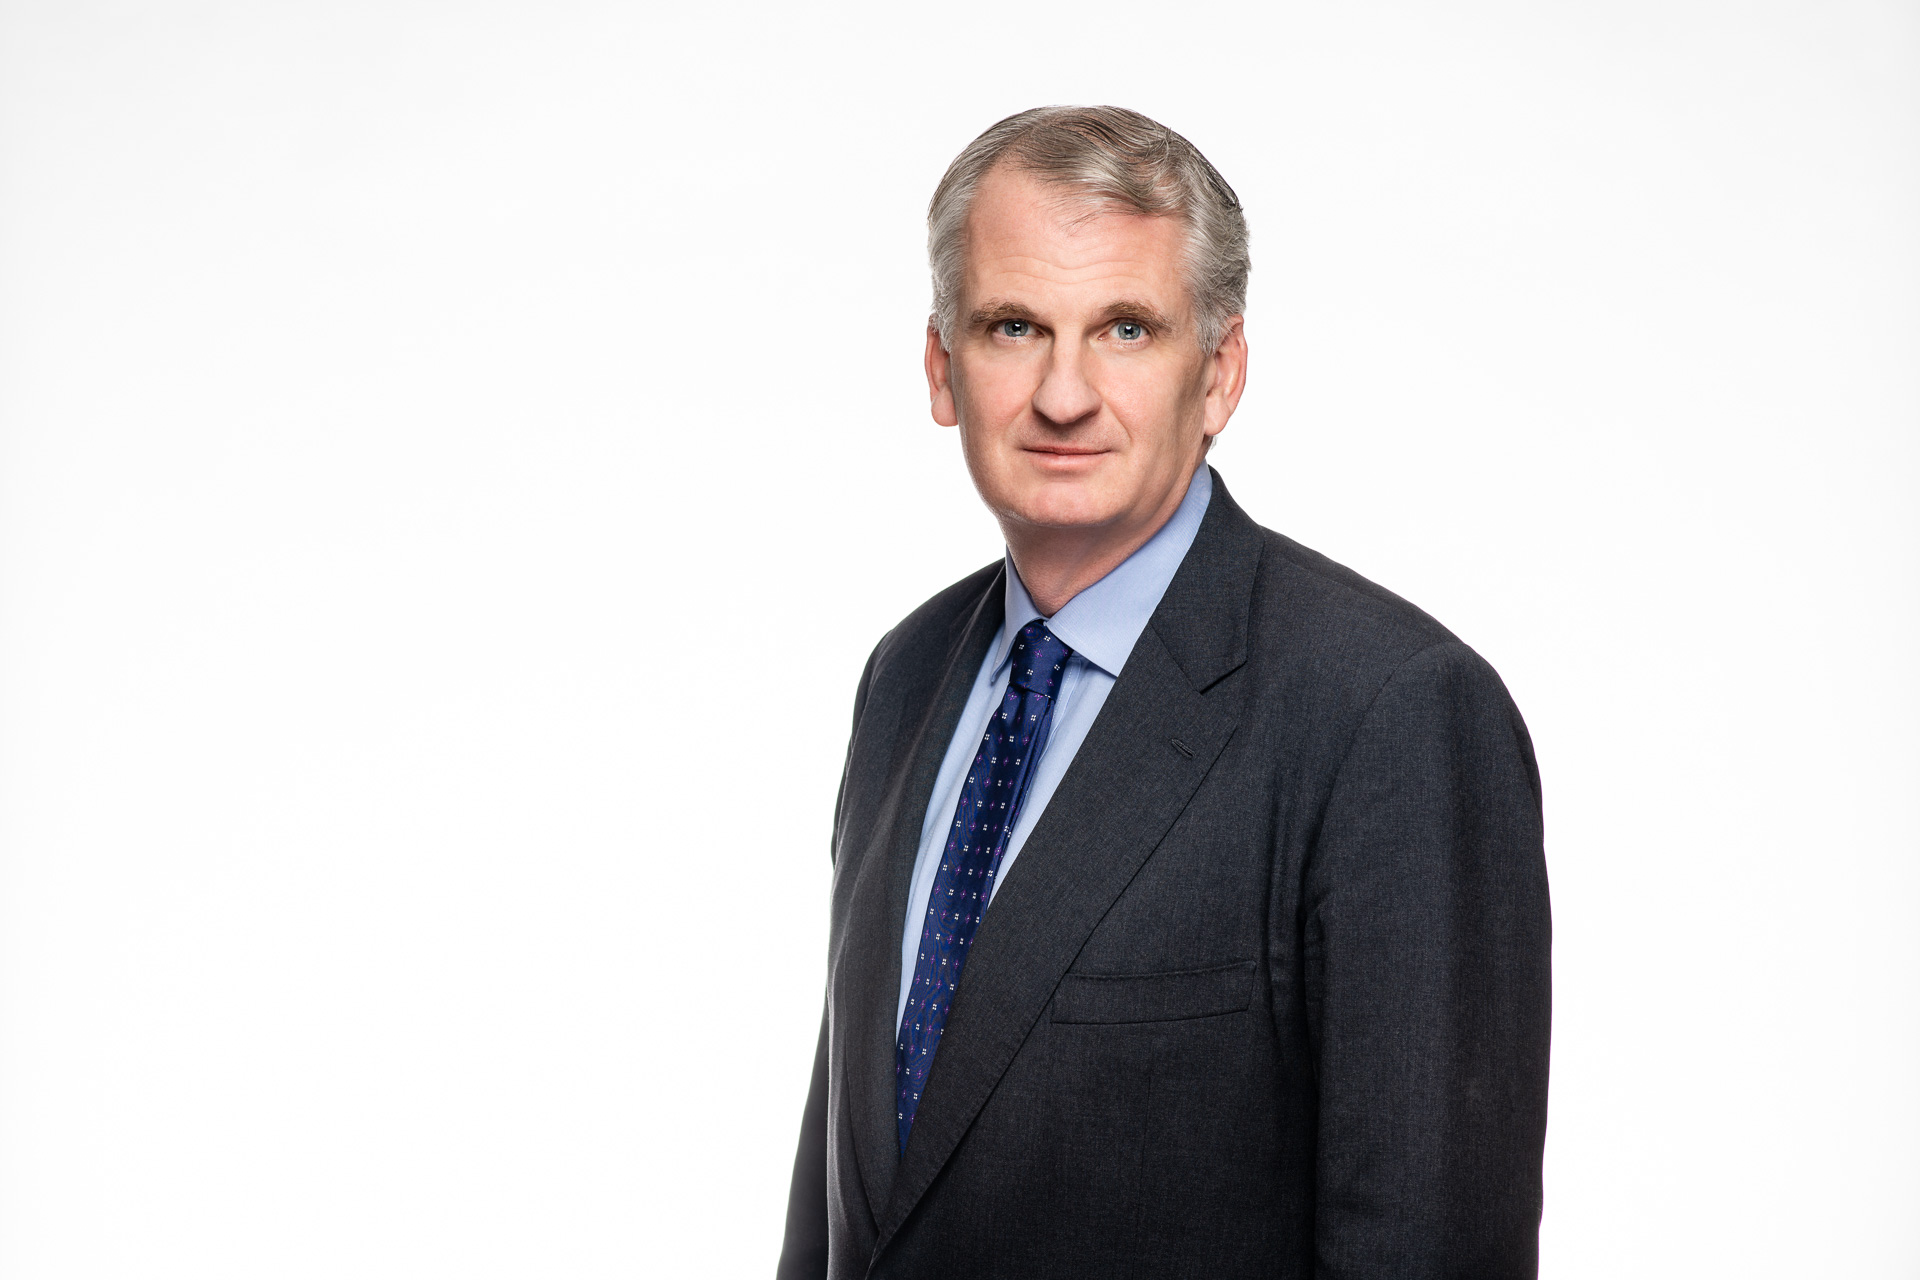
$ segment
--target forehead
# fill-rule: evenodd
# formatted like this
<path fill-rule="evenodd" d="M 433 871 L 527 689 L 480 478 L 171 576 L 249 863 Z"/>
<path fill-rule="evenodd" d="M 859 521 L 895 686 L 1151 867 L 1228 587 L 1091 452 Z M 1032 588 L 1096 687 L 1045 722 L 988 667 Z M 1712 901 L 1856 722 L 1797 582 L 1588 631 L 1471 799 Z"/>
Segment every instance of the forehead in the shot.
<path fill-rule="evenodd" d="M 971 298 L 1039 296 L 1056 301 L 1078 300 L 1097 307 L 1103 297 L 1140 295 L 1170 312 L 1181 307 L 1184 291 L 1181 270 L 1186 228 L 1177 217 L 1144 215 L 1076 201 L 1062 189 L 1001 165 L 982 178 L 968 217 L 966 288 Z"/>

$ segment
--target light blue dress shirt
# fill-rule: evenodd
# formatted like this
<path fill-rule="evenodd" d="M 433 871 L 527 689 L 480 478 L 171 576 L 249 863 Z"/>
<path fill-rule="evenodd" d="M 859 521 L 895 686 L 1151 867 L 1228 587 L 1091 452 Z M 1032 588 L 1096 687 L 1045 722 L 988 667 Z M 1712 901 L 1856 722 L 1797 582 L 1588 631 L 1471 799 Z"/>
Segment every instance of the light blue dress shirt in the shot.
<path fill-rule="evenodd" d="M 990 893 L 996 895 L 1098 715 L 1133 648 L 1196 536 L 1212 493 L 1210 470 L 1202 463 L 1174 515 L 1146 543 L 1104 577 L 1075 596 L 1046 623 L 1054 635 L 1073 650 L 1053 710 L 1047 738 L 1030 779 Z M 1008 686 L 1011 649 L 1020 627 L 1043 615 L 1035 608 L 1008 555 L 1005 578 L 1005 620 L 983 660 L 942 763 L 923 822 L 903 930 L 896 1030 L 907 1005 L 930 895 L 948 830 L 970 767 L 993 711 L 1000 706 Z"/>

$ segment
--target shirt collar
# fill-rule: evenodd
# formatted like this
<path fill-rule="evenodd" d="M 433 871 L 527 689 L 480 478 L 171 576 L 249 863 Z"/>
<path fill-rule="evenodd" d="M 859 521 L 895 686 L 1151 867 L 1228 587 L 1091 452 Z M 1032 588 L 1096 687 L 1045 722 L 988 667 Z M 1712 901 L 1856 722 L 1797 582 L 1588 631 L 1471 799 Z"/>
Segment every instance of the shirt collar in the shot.
<path fill-rule="evenodd" d="M 1178 509 L 1149 540 L 1100 580 L 1078 593 L 1047 622 L 1048 629 L 1079 656 L 1116 678 L 1196 536 L 1210 499 L 1212 487 L 1210 469 L 1203 463 L 1196 471 Z M 995 642 L 993 668 L 996 677 L 1009 658 L 1019 628 L 1041 616 L 1023 585 L 1009 553 L 1006 559 L 1005 590 L 1005 622 Z"/>

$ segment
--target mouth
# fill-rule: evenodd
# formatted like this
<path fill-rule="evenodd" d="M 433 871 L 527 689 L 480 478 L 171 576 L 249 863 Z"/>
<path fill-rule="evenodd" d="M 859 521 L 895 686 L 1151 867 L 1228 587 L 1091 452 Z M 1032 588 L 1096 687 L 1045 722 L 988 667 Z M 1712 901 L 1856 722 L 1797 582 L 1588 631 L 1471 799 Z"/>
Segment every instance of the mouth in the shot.
<path fill-rule="evenodd" d="M 1109 451 L 1095 446 L 1050 444 L 1023 446 L 1025 452 L 1036 455 L 1041 459 L 1055 459 L 1063 461 L 1096 457 Z"/>
<path fill-rule="evenodd" d="M 1078 475 L 1091 471 L 1108 450 L 1090 446 L 1049 443 L 1023 447 L 1030 464 L 1039 474 L 1066 477 Z"/>

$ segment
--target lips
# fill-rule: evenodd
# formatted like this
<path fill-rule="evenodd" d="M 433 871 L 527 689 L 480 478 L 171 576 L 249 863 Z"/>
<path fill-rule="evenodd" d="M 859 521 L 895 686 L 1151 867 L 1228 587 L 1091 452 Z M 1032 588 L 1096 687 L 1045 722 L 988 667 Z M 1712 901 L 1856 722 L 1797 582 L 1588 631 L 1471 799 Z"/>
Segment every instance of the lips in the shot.
<path fill-rule="evenodd" d="M 1088 475 L 1104 465 L 1104 460 L 1112 455 L 1112 450 L 1081 446 L 1042 446 L 1025 448 L 1023 452 L 1029 466 L 1039 475 L 1049 475 L 1063 477 Z"/>

